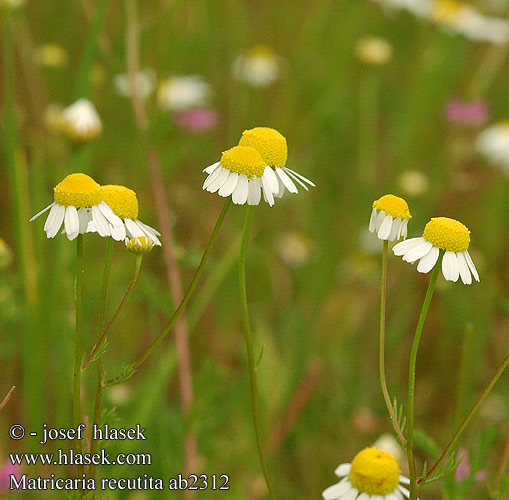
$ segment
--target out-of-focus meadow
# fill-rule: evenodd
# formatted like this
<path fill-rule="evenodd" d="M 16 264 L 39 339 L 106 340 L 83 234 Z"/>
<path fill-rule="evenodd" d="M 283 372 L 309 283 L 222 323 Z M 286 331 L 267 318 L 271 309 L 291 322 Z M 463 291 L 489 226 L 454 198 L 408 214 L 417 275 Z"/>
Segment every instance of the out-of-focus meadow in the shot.
<path fill-rule="evenodd" d="M 509 324 L 508 130 L 496 165 L 475 146 L 483 128 L 509 119 L 508 44 L 476 40 L 411 12 L 368 0 L 296 2 L 255 0 L 185 1 L 33 0 L 7 14 L 6 0 L 2 4 L 1 208 L 0 219 L 0 399 L 16 384 L 14 396 L 0 413 L 0 465 L 14 452 L 53 451 L 59 443 L 40 447 L 34 437 L 12 442 L 7 431 L 14 422 L 39 431 L 43 422 L 54 427 L 72 427 L 72 376 L 74 340 L 75 245 L 62 235 L 47 240 L 42 217 L 29 224 L 30 217 L 54 201 L 52 188 L 71 172 L 84 171 L 101 184 L 123 184 L 137 191 L 142 221 L 161 230 L 153 189 L 163 184 L 183 287 L 189 283 L 224 202 L 219 196 L 203 191 L 204 168 L 219 160 L 221 152 L 237 144 L 243 130 L 257 126 L 275 127 L 288 138 L 288 166 L 313 180 L 317 187 L 256 207 L 247 263 L 248 296 L 256 355 L 264 347 L 258 370 L 262 425 L 270 469 L 280 498 L 315 499 L 334 481 L 334 469 L 391 428 L 378 380 L 378 336 L 381 242 L 366 230 L 373 201 L 388 192 L 406 198 L 411 209 L 409 237 L 419 236 L 431 216 L 448 216 L 462 221 L 471 231 L 471 253 L 482 280 L 470 286 L 439 279 L 424 331 L 417 367 L 416 424 L 442 449 L 507 352 Z M 107 451 L 152 453 L 152 466 L 100 466 L 101 477 L 136 477 L 145 473 L 163 479 L 183 473 L 185 434 L 197 437 L 196 473 L 229 474 L 229 492 L 198 492 L 204 498 L 260 499 L 267 498 L 254 442 L 238 288 L 237 264 L 245 206 L 231 206 L 208 265 L 185 315 L 190 339 L 194 403 L 188 415 L 183 417 L 174 332 L 130 380 L 106 391 L 105 409 L 115 409 L 115 427 L 147 427 L 147 441 L 110 442 Z M 165 325 L 174 307 L 166 276 L 164 248 L 157 247 L 145 256 L 138 282 L 110 334 L 105 363 L 111 377 L 136 358 Z M 412 337 L 430 277 L 389 253 L 386 364 L 390 392 L 406 403 L 408 359 Z M 508 431 L 508 378 L 503 376 L 460 441 L 475 463 L 481 431 L 493 433 L 492 446 L 475 468 L 489 471 L 463 492 L 451 486 L 457 498 L 485 499 L 497 475 Z M 93 348 L 106 242 L 96 234 L 85 235 L 84 350 Z M 92 141 L 77 141 L 59 133 L 50 110 L 67 107 L 80 98 L 90 99 L 99 114 L 103 131 Z M 135 260 L 122 243 L 115 243 L 106 318 L 111 318 L 129 283 Z M 145 139 L 137 124 L 127 78 L 128 56 L 144 71 L 142 104 L 149 118 Z M 92 417 L 96 378 L 94 368 L 83 372 L 83 414 Z M 112 491 L 103 498 L 133 499 L 184 498 L 178 493 Z M 507 1 L 474 2 L 486 14 L 504 20 L 509 13 Z M 433 444 L 423 436 L 417 445 L 418 467 L 433 453 Z M 423 500 L 449 498 L 435 482 L 421 490 Z M 146 149 L 161 167 L 162 184 L 153 175 Z M 47 475 L 54 470 L 24 466 L 29 475 Z M 379 41 L 366 48 L 366 36 L 382 37 L 389 45 Z M 61 493 L 36 493 L 34 498 L 58 498 Z M 176 76 L 195 76 L 191 79 L 176 86 Z M 128 26 L 140 35 L 128 42 Z M 472 102 L 481 115 L 472 120 Z M 14 115 L 9 99 L 15 93 Z"/>

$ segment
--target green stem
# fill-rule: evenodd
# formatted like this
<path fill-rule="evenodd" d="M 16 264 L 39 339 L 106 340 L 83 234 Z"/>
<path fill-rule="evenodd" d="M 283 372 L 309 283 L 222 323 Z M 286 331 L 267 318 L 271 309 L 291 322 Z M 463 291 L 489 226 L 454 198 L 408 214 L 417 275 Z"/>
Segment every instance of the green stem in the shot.
<path fill-rule="evenodd" d="M 101 290 L 97 327 L 97 339 L 100 340 L 101 334 L 103 327 L 109 283 L 113 250 L 113 238 L 109 237 L 107 241 L 105 260 Z M 101 416 L 104 397 L 104 389 L 103 385 L 104 379 L 104 355 L 98 360 L 97 371 L 97 384 L 94 408 L 93 425 L 100 425 Z M 98 440 L 91 440 L 90 451 L 91 455 L 95 454 L 98 449 Z M 93 462 L 89 467 L 89 477 L 95 480 L 96 472 L 96 466 Z"/>
<path fill-rule="evenodd" d="M 81 422 L 80 400 L 81 396 L 80 386 L 81 382 L 81 367 L 82 345 L 82 295 L 84 267 L 83 235 L 79 234 L 77 238 L 76 280 L 75 287 L 75 349 L 74 370 L 73 381 L 74 379 L 73 404 L 73 422 L 75 429 L 79 426 Z M 81 453 L 81 441 L 75 439 L 74 444 L 76 453 Z M 83 474 L 83 466 L 78 466 L 79 473 Z"/>
<path fill-rule="evenodd" d="M 394 429 L 403 447 L 406 443 L 406 439 L 401 428 L 400 427 L 396 413 L 390 399 L 389 393 L 386 380 L 385 369 L 385 343 L 386 321 L 386 307 L 387 285 L 387 273 L 388 251 L 388 242 L 386 239 L 383 244 L 382 265 L 381 290 L 380 313 L 379 342 L 379 370 L 381 387 L 383 395 L 391 420 Z"/>
<path fill-rule="evenodd" d="M 227 212 L 231 204 L 231 198 L 228 198 L 219 216 L 213 231 L 198 267 L 186 292 L 181 302 L 175 311 L 169 322 L 148 348 L 131 366 L 133 371 L 137 369 L 150 355 L 153 351 L 171 330 L 178 319 L 184 310 L 188 302 L 191 297 L 205 267 L 207 261 Z M 109 380 L 105 383 L 105 387 L 116 384 L 121 375 Z"/>
<path fill-rule="evenodd" d="M 251 400 L 253 416 L 253 421 L 259 458 L 267 487 L 270 497 L 274 500 L 277 498 L 272 484 L 263 450 L 261 436 L 260 414 L 258 402 L 257 379 L 257 368 L 255 363 L 247 300 L 245 268 L 246 264 L 246 256 L 252 222 L 253 210 L 253 206 L 248 206 L 245 221 L 239 260 L 239 287 L 247 353 Z"/>
<path fill-rule="evenodd" d="M 474 415 L 490 392 L 493 387 L 502 374 L 509 363 L 509 353 L 503 361 L 490 381 L 460 425 L 451 439 L 441 456 L 428 472 L 426 477 L 431 477 L 432 475 L 446 458 L 462 433 Z M 419 482 L 420 484 L 423 480 L 422 478 Z"/>
<path fill-rule="evenodd" d="M 433 270 L 416 329 L 411 351 L 409 365 L 408 398 L 408 406 L 407 425 L 408 423 L 406 448 L 410 477 L 410 495 L 409 500 L 417 500 L 418 488 L 413 450 L 414 424 L 415 377 L 417 353 L 424 324 L 432 297 L 441 266 L 443 255 L 441 250 L 440 256 Z"/>

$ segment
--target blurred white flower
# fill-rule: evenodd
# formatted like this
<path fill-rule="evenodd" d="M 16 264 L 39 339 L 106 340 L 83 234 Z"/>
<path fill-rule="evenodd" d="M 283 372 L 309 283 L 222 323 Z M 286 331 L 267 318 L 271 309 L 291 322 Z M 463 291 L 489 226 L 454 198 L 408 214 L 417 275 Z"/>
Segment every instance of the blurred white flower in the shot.
<path fill-rule="evenodd" d="M 303 234 L 295 232 L 286 232 L 279 236 L 275 244 L 276 250 L 279 256 L 289 267 L 296 268 L 305 264 L 309 259 L 311 252 L 311 243 L 308 237 Z"/>
<path fill-rule="evenodd" d="M 101 120 L 93 104 L 89 101 L 85 99 L 80 99 L 64 110 L 62 115 L 63 119 L 63 131 L 69 136 L 74 139 L 82 141 L 88 141 L 94 139 L 102 133 L 102 125 Z"/>
<path fill-rule="evenodd" d="M 0 6 L 2 5 L 8 8 L 16 9 L 24 6 L 26 2 L 26 0 L 0 0 Z"/>
<path fill-rule="evenodd" d="M 393 49 L 391 44 L 386 40 L 382 38 L 369 35 L 371 36 L 366 36 L 359 39 L 355 47 L 355 53 L 358 60 L 366 65 L 375 66 L 383 66 L 391 61 L 393 53 Z"/>
<path fill-rule="evenodd" d="M 476 143 L 476 148 L 486 159 L 489 163 L 502 169 L 506 175 L 509 175 L 509 121 L 508 121 L 498 123 L 487 128 L 478 135 Z"/>
<path fill-rule="evenodd" d="M 154 69 L 150 68 L 146 68 L 143 70 L 138 72 L 135 77 L 136 83 L 142 98 L 146 98 L 152 94 L 157 84 L 157 77 Z M 123 97 L 131 97 L 131 88 L 128 74 L 117 74 L 114 78 L 114 84 L 119 95 Z"/>
<path fill-rule="evenodd" d="M 238 80 L 254 87 L 267 87 L 273 84 L 281 77 L 283 68 L 286 61 L 276 53 L 271 47 L 260 45 L 254 47 L 235 59 L 232 68 L 233 76 Z"/>
<path fill-rule="evenodd" d="M 431 0 L 372 0 L 379 3 L 383 6 L 387 8 L 398 9 L 406 10 L 419 17 L 428 17 L 430 13 L 431 7 Z"/>
<path fill-rule="evenodd" d="M 427 192 L 429 183 L 428 178 L 425 174 L 419 171 L 415 170 L 407 170 L 400 175 L 398 179 L 398 186 L 403 193 L 409 196 L 413 197 L 417 197 L 421 196 Z"/>
<path fill-rule="evenodd" d="M 161 81 L 159 87 L 157 95 L 157 100 L 160 107 L 173 111 L 206 106 L 211 96 L 211 87 L 203 78 L 197 75 L 191 75 L 189 76 L 173 76 Z"/>

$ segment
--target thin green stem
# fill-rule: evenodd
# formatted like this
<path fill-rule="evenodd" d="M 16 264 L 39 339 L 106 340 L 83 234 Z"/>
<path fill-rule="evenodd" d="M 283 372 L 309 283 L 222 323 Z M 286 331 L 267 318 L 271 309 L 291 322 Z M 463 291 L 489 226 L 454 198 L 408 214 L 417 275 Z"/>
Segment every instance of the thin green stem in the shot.
<path fill-rule="evenodd" d="M 257 369 L 255 362 L 251 332 L 247 299 L 245 268 L 246 264 L 246 256 L 253 216 L 253 206 L 248 206 L 245 220 L 239 260 L 239 288 L 246 343 L 250 388 L 250 392 L 254 427 L 259 458 L 267 487 L 270 497 L 274 500 L 277 498 L 273 487 L 265 457 L 262 444 L 259 406 L 258 401 L 257 378 Z"/>
<path fill-rule="evenodd" d="M 430 478 L 442 463 L 455 445 L 458 439 L 474 415 L 490 392 L 495 384 L 502 374 L 509 363 L 509 353 L 502 362 L 494 375 L 469 412 L 459 426 L 442 454 L 435 464 L 430 468 L 426 476 Z M 418 481 L 421 483 L 424 479 L 424 478 Z"/>
<path fill-rule="evenodd" d="M 108 292 L 112 258 L 113 250 L 113 238 L 107 238 L 105 261 L 101 290 L 97 327 L 97 338 L 99 342 L 103 328 L 107 296 Z M 100 425 L 104 396 L 104 389 L 103 385 L 104 379 L 104 355 L 99 358 L 97 365 L 97 382 L 93 421 L 93 425 Z M 99 445 L 98 440 L 91 440 L 90 451 L 91 455 L 96 453 Z M 95 480 L 96 470 L 96 466 L 93 462 L 89 467 L 89 477 Z"/>
<path fill-rule="evenodd" d="M 409 500 L 417 500 L 418 488 L 416 470 L 413 451 L 414 423 L 415 376 L 417 355 L 421 336 L 424 324 L 432 297 L 441 266 L 443 254 L 441 250 L 440 256 L 433 270 L 416 329 L 411 351 L 409 365 L 408 398 L 408 404 L 407 425 L 408 423 L 406 448 L 410 477 L 410 496 Z"/>
<path fill-rule="evenodd" d="M 388 242 L 386 239 L 383 244 L 382 265 L 381 290 L 380 311 L 379 344 L 379 368 L 381 388 L 383 395 L 391 420 L 394 429 L 402 445 L 405 447 L 406 439 L 401 428 L 400 427 L 396 413 L 390 399 L 389 393 L 386 380 L 385 369 L 385 343 L 386 321 L 386 307 L 387 285 L 387 273 L 388 251 Z"/>
<path fill-rule="evenodd" d="M 84 263 L 83 240 L 83 235 L 79 234 L 77 238 L 76 280 L 75 287 L 75 351 L 73 383 L 73 422 L 75 429 L 81 424 L 81 410 L 80 406 L 81 392 L 81 367 L 82 345 L 82 295 L 83 285 Z M 81 453 L 81 441 L 76 439 L 74 445 L 76 453 Z M 79 473 L 83 474 L 83 466 L 78 466 Z"/>
<path fill-rule="evenodd" d="M 170 319 L 167 325 L 156 338 L 149 347 L 131 366 L 132 370 L 136 370 L 150 355 L 153 351 L 171 330 L 182 313 L 191 297 L 204 269 L 209 256 L 227 212 L 231 204 L 231 198 L 228 198 L 219 216 L 213 231 L 198 267 L 186 292 L 181 302 Z M 116 384 L 122 375 L 118 376 L 105 382 L 105 387 Z"/>

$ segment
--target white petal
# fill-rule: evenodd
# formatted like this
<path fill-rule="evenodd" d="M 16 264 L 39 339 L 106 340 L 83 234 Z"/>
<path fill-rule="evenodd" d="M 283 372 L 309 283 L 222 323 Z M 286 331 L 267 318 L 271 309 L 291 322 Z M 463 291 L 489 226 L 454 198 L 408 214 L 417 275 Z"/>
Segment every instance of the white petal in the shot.
<path fill-rule="evenodd" d="M 397 256 L 401 256 L 410 251 L 414 248 L 420 245 L 425 240 L 421 236 L 416 238 L 412 238 L 401 242 L 397 244 L 393 247 L 393 253 Z"/>
<path fill-rule="evenodd" d="M 32 217 L 29 222 L 31 222 L 37 218 L 48 210 L 54 206 L 54 203 L 52 203 L 41 211 Z"/>
<path fill-rule="evenodd" d="M 407 262 L 412 263 L 421 258 L 428 253 L 432 246 L 432 243 L 427 241 L 423 239 L 420 244 L 416 246 L 409 251 L 403 256 L 403 260 Z"/>
<path fill-rule="evenodd" d="M 153 229 L 139 221 L 140 220 L 135 220 L 134 222 L 144 233 L 146 237 L 153 241 L 155 245 L 161 246 L 162 245 L 156 234 L 155 234 Z"/>
<path fill-rule="evenodd" d="M 378 231 L 378 238 L 384 240 L 388 239 L 392 229 L 393 217 L 389 215 L 387 216 L 386 216 L 381 225 Z"/>
<path fill-rule="evenodd" d="M 98 205 L 98 206 L 101 212 L 110 224 L 114 226 L 118 226 L 123 225 L 123 222 L 121 218 L 117 216 L 109 206 L 103 201 Z"/>
<path fill-rule="evenodd" d="M 212 193 L 213 193 L 220 189 L 223 185 L 227 179 L 230 173 L 230 171 L 226 169 L 222 168 L 220 171 L 218 176 L 210 183 L 206 189 L 208 191 Z"/>
<path fill-rule="evenodd" d="M 402 220 L 399 218 L 394 218 L 390 234 L 388 238 L 389 241 L 393 241 L 397 238 L 399 238 L 400 231 L 402 223 Z"/>
<path fill-rule="evenodd" d="M 410 484 L 410 479 L 407 477 L 403 475 L 400 475 L 399 478 L 399 482 L 405 484 Z"/>
<path fill-rule="evenodd" d="M 138 237 L 145 236 L 145 232 L 131 219 L 127 218 L 125 220 L 125 224 L 127 235 L 130 238 L 134 238 Z"/>
<path fill-rule="evenodd" d="M 386 499 L 389 500 L 403 500 L 403 496 L 401 492 L 396 488 L 391 494 L 386 496 Z"/>
<path fill-rule="evenodd" d="M 141 225 L 144 229 L 153 233 L 158 236 L 161 236 L 161 233 L 155 229 L 139 220 L 137 220 L 138 225 Z"/>
<path fill-rule="evenodd" d="M 247 201 L 249 205 L 257 205 L 260 203 L 261 195 L 261 182 L 260 178 L 255 178 L 248 183 L 248 199 Z"/>
<path fill-rule="evenodd" d="M 465 258 L 470 269 L 473 275 L 477 282 L 481 281 L 480 280 L 479 275 L 475 266 L 470 256 L 468 251 L 465 251 L 464 254 Z"/>
<path fill-rule="evenodd" d="M 124 222 L 122 225 L 118 226 L 110 226 L 111 236 L 115 241 L 124 241 L 126 238 L 126 228 Z"/>
<path fill-rule="evenodd" d="M 274 171 L 271 167 L 267 166 L 266 166 L 262 177 L 266 177 L 273 194 L 275 194 L 279 192 L 279 182 L 277 177 Z"/>
<path fill-rule="evenodd" d="M 67 206 L 65 210 L 64 225 L 67 236 L 69 240 L 73 240 L 78 236 L 80 227 L 80 223 L 78 213 L 76 207 L 72 206 Z"/>
<path fill-rule="evenodd" d="M 375 231 L 378 231 L 380 228 L 387 214 L 386 215 L 385 211 L 381 210 L 378 214 L 375 221 Z"/>
<path fill-rule="evenodd" d="M 218 168 L 215 170 L 206 178 L 202 187 L 203 191 L 204 189 L 205 191 L 212 181 L 213 182 L 222 171 L 225 170 L 222 166 L 221 168 Z"/>
<path fill-rule="evenodd" d="M 369 231 L 373 233 L 375 230 L 375 226 L 377 215 L 377 209 L 375 208 L 373 208 L 371 214 L 369 224 Z"/>
<path fill-rule="evenodd" d="M 275 195 L 274 196 L 278 198 L 282 198 L 286 190 L 285 186 L 279 177 L 278 178 L 278 192 L 273 194 Z"/>
<path fill-rule="evenodd" d="M 235 188 L 237 184 L 239 175 L 238 174 L 234 172 L 230 172 L 227 179 L 226 180 L 220 189 L 218 193 L 219 195 L 223 197 L 227 197 L 231 195 Z"/>
<path fill-rule="evenodd" d="M 310 185 L 314 187 L 316 187 L 314 183 L 313 182 L 297 172 L 290 169 L 291 168 L 285 167 L 284 167 L 287 172 L 289 171 L 302 180 Z"/>
<path fill-rule="evenodd" d="M 351 468 L 351 464 L 349 463 L 343 463 L 345 464 L 340 464 L 335 470 L 336 477 L 337 476 L 342 477 L 344 476 L 348 476 L 349 473 Z"/>
<path fill-rule="evenodd" d="M 290 169 L 286 168 L 285 169 L 286 173 L 294 180 L 300 185 L 307 191 L 308 191 L 308 187 L 298 178 Z"/>
<path fill-rule="evenodd" d="M 409 490 L 400 485 L 397 486 L 398 490 L 402 492 L 402 494 L 408 498 L 409 498 L 410 494 Z M 400 480 L 401 482 L 401 477 Z"/>
<path fill-rule="evenodd" d="M 371 496 L 366 493 L 362 493 L 358 498 L 357 500 L 370 500 L 371 498 Z"/>
<path fill-rule="evenodd" d="M 354 500 L 358 497 L 359 493 L 357 489 L 353 487 L 351 487 L 351 489 L 346 491 L 341 498 L 341 500 Z"/>
<path fill-rule="evenodd" d="M 440 252 L 438 248 L 433 246 L 426 255 L 422 257 L 417 267 L 417 271 L 421 273 L 428 273 L 435 265 L 439 257 Z"/>
<path fill-rule="evenodd" d="M 65 213 L 65 207 L 61 205 L 55 203 L 50 211 L 44 227 L 48 238 L 53 238 L 58 232 L 61 226 L 64 219 Z"/>
<path fill-rule="evenodd" d="M 242 204 L 246 203 L 248 195 L 248 179 L 245 174 L 241 174 L 238 179 L 236 187 L 232 194 L 232 199 L 233 203 L 238 204 Z"/>
<path fill-rule="evenodd" d="M 291 178 L 287 175 L 283 168 L 279 167 L 276 167 L 276 172 L 279 178 L 284 185 L 286 189 L 290 192 L 295 194 L 298 193 L 298 190 Z"/>
<path fill-rule="evenodd" d="M 217 162 L 207 167 L 202 171 L 208 174 L 211 174 L 220 164 L 220 162 Z"/>
<path fill-rule="evenodd" d="M 471 273 L 466 260 L 464 253 L 460 252 L 459 252 L 455 255 L 457 255 L 457 260 L 459 268 L 459 272 L 463 283 L 469 285 L 472 283 L 472 278 Z"/>
<path fill-rule="evenodd" d="M 111 233 L 110 226 L 107 219 L 106 219 L 98 205 L 92 207 L 92 220 L 94 224 L 96 230 L 98 234 L 102 237 L 110 236 Z"/>
<path fill-rule="evenodd" d="M 267 203 L 271 206 L 275 205 L 274 204 L 274 201 L 272 188 L 269 183 L 265 174 L 264 174 L 261 179 L 263 190 L 264 198 Z"/>
<path fill-rule="evenodd" d="M 79 234 L 83 234 L 87 232 L 88 225 L 91 220 L 91 212 L 90 208 L 82 207 L 78 209 L 79 227 Z"/>
<path fill-rule="evenodd" d="M 401 236 L 404 238 L 402 239 L 406 239 L 407 235 L 407 228 L 409 219 L 405 219 L 403 222 L 401 232 Z M 398 237 L 399 240 L 399 235 Z"/>
<path fill-rule="evenodd" d="M 456 254 L 451 251 L 446 251 L 443 258 L 442 263 L 442 271 L 443 275 L 446 280 L 456 282 L 459 277 L 459 266 L 457 260 Z"/>
<path fill-rule="evenodd" d="M 329 487 L 323 491 L 322 495 L 325 500 L 335 500 L 341 497 L 341 496 L 345 491 L 349 490 L 351 486 L 348 480 L 348 478 L 344 478 L 344 479 L 337 483 Z"/>

